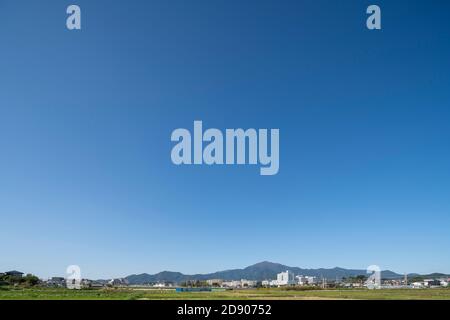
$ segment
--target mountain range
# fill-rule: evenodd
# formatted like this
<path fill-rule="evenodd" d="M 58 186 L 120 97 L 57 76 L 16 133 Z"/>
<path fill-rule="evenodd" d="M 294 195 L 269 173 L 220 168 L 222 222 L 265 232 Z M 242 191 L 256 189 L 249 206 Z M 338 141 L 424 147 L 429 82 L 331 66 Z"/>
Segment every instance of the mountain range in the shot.
<path fill-rule="evenodd" d="M 264 261 L 242 269 L 238 269 L 219 271 L 214 273 L 206 274 L 187 275 L 177 272 L 172 272 L 166 271 L 151 275 L 146 273 L 126 276 L 126 278 L 131 285 L 139 285 L 160 282 L 168 282 L 179 283 L 191 280 L 195 280 L 204 281 L 210 279 L 237 280 L 243 279 L 260 281 L 267 280 L 276 279 L 278 273 L 287 271 L 288 270 L 292 272 L 296 275 L 311 276 L 332 280 L 345 278 L 361 275 L 367 275 L 366 270 L 337 268 L 326 269 L 322 268 L 316 269 L 305 269 L 297 267 L 291 267 L 277 263 Z M 383 279 L 398 279 L 404 276 L 388 270 L 380 272 Z"/>

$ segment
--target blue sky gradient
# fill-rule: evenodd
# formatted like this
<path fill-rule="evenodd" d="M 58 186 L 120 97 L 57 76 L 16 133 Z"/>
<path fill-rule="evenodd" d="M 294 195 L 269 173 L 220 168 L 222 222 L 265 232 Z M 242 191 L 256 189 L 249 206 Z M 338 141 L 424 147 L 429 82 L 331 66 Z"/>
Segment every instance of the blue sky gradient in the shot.
<path fill-rule="evenodd" d="M 373 264 L 399 272 L 450 272 L 450 124 L 450 1 L 227 1 L 223 0 L 167 1 L 34 1 L 4 0 L 0 2 L 0 270 L 15 269 L 45 277 L 63 275 L 68 264 L 81 265 L 83 277 L 106 278 L 144 272 L 153 273 L 164 270 L 199 273 L 242 267 L 265 260 L 301 267 L 335 267 L 364 268 Z M 170 160 L 171 132 L 178 127 L 192 130 L 193 120 L 202 120 L 205 128 L 280 128 L 280 173 L 274 177 L 259 176 L 259 166 L 174 166 Z M 68 31 L 65 27 L 66 7 L 74 2 L 82 8 L 82 31 Z M 382 10 L 382 31 L 369 31 L 365 26 L 367 5 L 378 4 Z"/>

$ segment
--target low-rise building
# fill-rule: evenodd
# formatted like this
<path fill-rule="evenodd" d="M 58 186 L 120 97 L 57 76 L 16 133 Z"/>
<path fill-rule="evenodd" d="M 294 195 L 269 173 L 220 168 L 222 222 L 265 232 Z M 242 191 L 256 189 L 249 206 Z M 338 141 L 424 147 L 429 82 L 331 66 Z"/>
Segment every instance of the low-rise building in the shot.
<path fill-rule="evenodd" d="M 129 283 L 127 279 L 123 278 L 117 278 L 115 279 L 111 279 L 108 283 L 108 285 L 113 286 L 127 286 Z"/>
<path fill-rule="evenodd" d="M 441 282 L 439 280 L 431 279 L 426 279 L 423 281 L 425 286 L 428 287 L 435 287 L 440 286 Z"/>
<path fill-rule="evenodd" d="M 207 280 L 207 284 L 210 286 L 215 287 L 221 287 L 224 281 L 221 279 L 209 279 L 211 280 Z"/>
<path fill-rule="evenodd" d="M 241 286 L 241 281 L 237 281 L 233 280 L 234 281 L 225 281 L 222 283 L 222 287 L 229 288 L 240 288 Z"/>
<path fill-rule="evenodd" d="M 174 283 L 172 282 L 158 282 L 152 285 L 155 288 L 164 288 L 173 287 L 174 285 Z"/>
<path fill-rule="evenodd" d="M 415 282 L 411 283 L 411 286 L 414 288 L 424 288 L 425 286 L 426 285 L 422 282 Z"/>
<path fill-rule="evenodd" d="M 152 286 L 155 288 L 164 288 L 165 286 L 165 284 L 163 283 L 157 283 Z"/>
<path fill-rule="evenodd" d="M 12 271 L 8 271 L 3 274 L 9 276 L 13 277 L 17 277 L 19 278 L 23 277 L 23 275 L 24 273 L 14 270 Z"/>
<path fill-rule="evenodd" d="M 84 288 L 102 288 L 106 285 L 105 284 L 99 281 L 97 281 L 86 279 L 82 279 L 81 282 L 81 287 Z"/>
<path fill-rule="evenodd" d="M 315 284 L 316 282 L 315 277 L 309 276 L 297 276 L 295 277 L 297 280 L 297 284 L 301 286 L 310 286 Z"/>
<path fill-rule="evenodd" d="M 53 277 L 46 281 L 47 286 L 54 287 L 64 287 L 66 286 L 66 282 L 65 278 L 61 277 Z"/>
<path fill-rule="evenodd" d="M 241 280 L 241 287 L 244 288 L 252 288 L 257 287 L 257 283 L 258 283 L 257 281 L 242 279 Z"/>

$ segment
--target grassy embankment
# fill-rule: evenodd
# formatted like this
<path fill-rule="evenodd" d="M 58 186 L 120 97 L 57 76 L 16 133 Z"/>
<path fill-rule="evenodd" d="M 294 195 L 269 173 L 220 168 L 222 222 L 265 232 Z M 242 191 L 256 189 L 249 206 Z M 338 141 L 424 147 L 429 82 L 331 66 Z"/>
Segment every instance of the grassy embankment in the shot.
<path fill-rule="evenodd" d="M 244 290 L 236 290 L 220 292 L 178 293 L 173 290 L 133 289 L 109 289 L 87 290 L 75 290 L 44 288 L 16 289 L 18 288 L 0 288 L 0 300 L 4 299 L 15 300 L 140 300 L 212 300 L 216 299 L 233 300 L 262 300 L 267 299 L 284 300 L 300 300 L 305 299 L 309 300 L 318 299 L 362 299 L 366 300 L 415 299 L 450 300 L 450 289 L 394 289 L 372 290 L 294 290 L 272 289 Z"/>

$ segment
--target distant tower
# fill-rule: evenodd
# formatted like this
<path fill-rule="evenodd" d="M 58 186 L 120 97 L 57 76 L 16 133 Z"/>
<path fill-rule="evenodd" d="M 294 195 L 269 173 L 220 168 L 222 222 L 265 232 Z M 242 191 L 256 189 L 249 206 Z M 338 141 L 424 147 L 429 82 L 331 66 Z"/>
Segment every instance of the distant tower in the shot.
<path fill-rule="evenodd" d="M 407 274 L 406 272 L 404 276 L 404 281 L 406 287 L 408 284 L 408 279 Z"/>

